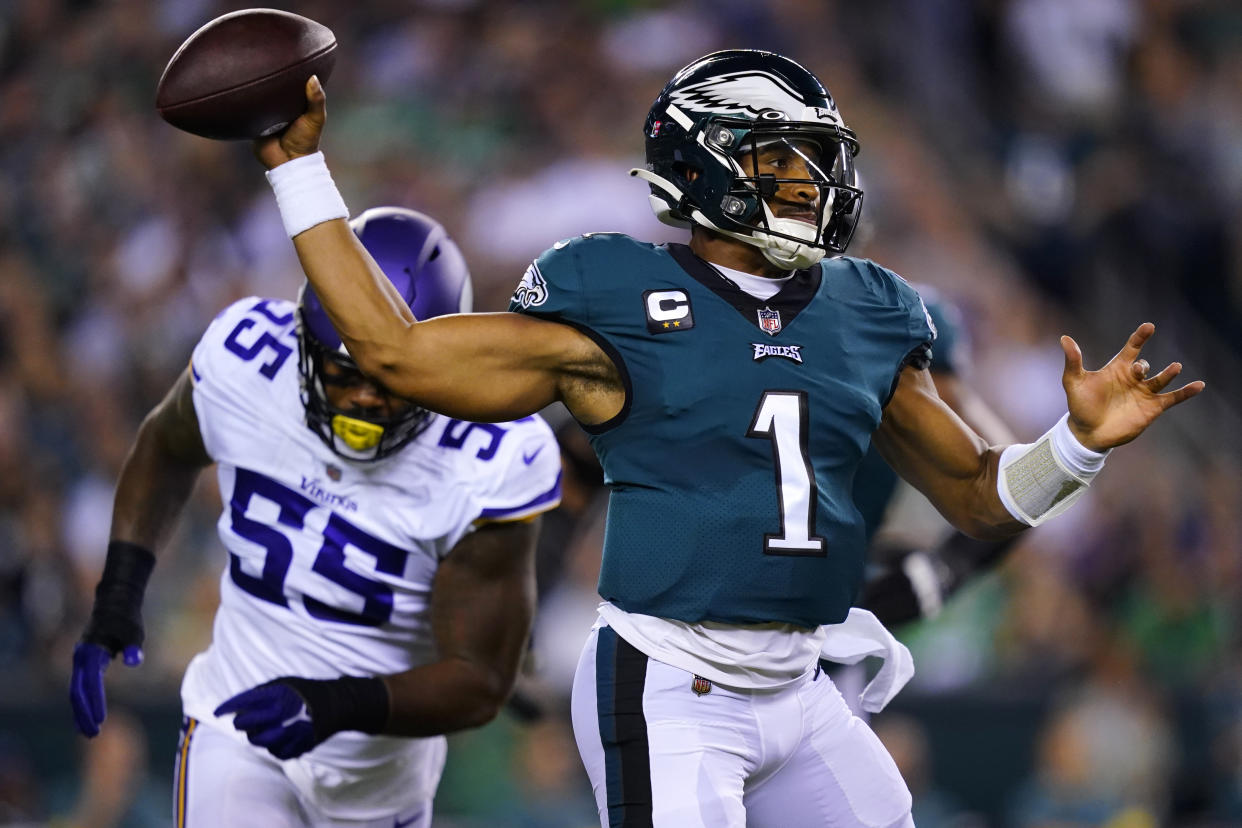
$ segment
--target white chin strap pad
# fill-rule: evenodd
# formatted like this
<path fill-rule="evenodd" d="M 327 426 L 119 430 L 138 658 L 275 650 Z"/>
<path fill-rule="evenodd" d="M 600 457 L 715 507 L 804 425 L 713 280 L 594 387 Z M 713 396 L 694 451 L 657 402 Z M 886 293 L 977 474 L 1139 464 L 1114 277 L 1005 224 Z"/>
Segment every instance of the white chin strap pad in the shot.
<path fill-rule="evenodd" d="M 816 246 L 766 234 L 753 237 L 756 244 L 761 248 L 766 259 L 773 264 L 783 269 L 794 270 L 804 269 L 818 263 L 825 255 L 825 249 Z M 763 208 L 767 216 L 768 224 L 773 231 L 811 242 L 819 235 L 812 225 L 800 220 L 775 217 L 768 206 L 764 203 Z"/>

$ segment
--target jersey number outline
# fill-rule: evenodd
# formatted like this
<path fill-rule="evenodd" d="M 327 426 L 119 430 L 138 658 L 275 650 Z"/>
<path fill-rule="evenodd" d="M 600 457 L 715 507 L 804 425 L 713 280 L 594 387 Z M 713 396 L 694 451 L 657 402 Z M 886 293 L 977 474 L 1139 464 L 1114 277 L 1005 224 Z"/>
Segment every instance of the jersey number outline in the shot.
<path fill-rule="evenodd" d="M 237 467 L 232 495 L 229 502 L 231 527 L 237 535 L 265 549 L 262 572 L 254 576 L 243 569 L 242 558 L 230 550 L 230 576 L 238 587 L 256 598 L 287 608 L 289 603 L 283 587 L 294 555 L 291 541 L 275 524 L 296 532 L 303 530 L 306 513 L 321 505 L 261 473 Z M 332 583 L 363 598 L 361 613 L 338 607 L 304 594 L 301 602 L 310 615 L 318 619 L 362 626 L 378 627 L 388 622 L 392 616 L 394 592 L 389 585 L 351 570 L 345 564 L 345 547 L 351 547 L 375 559 L 377 572 L 392 575 L 402 574 L 407 557 L 406 551 L 371 535 L 332 512 L 323 531 L 323 542 L 310 568 Z M 280 510 L 272 526 L 244 516 L 255 495 L 276 505 Z"/>
<path fill-rule="evenodd" d="M 252 360 L 266 349 L 273 351 L 274 356 L 259 368 L 259 373 L 269 380 L 273 379 L 286 360 L 293 354 L 294 348 L 283 343 L 269 331 L 261 331 L 254 341 L 248 345 L 241 343 L 241 335 L 257 324 L 254 318 L 245 315 L 236 325 L 224 340 L 224 347 L 242 360 L 248 362 Z M 248 312 L 258 314 L 276 325 L 286 325 L 293 320 L 293 313 L 277 315 L 267 307 L 270 300 L 264 299 L 255 304 Z"/>
<path fill-rule="evenodd" d="M 780 520 L 780 532 L 764 534 L 764 553 L 779 556 L 826 557 L 827 550 L 824 538 L 815 534 L 815 514 L 818 494 L 815 474 L 809 458 L 809 415 L 807 395 L 805 391 L 765 390 L 759 401 L 746 436 L 769 439 L 772 446 Z"/>

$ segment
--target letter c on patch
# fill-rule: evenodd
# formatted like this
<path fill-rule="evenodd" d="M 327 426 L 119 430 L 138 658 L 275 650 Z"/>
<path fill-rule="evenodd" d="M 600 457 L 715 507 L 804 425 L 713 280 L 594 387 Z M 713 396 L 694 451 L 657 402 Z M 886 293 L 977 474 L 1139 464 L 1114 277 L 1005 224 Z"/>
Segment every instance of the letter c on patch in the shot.
<path fill-rule="evenodd" d="M 676 320 L 685 318 L 690 312 L 688 299 L 684 291 L 678 290 L 666 290 L 664 291 L 652 291 L 646 294 L 646 300 L 648 316 L 654 321 L 660 322 Z"/>

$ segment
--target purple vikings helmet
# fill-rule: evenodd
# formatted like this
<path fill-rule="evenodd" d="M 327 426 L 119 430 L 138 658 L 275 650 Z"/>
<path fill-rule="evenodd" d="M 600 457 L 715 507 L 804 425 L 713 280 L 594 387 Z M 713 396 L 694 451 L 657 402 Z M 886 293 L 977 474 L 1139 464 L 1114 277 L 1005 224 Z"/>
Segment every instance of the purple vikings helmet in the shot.
<path fill-rule="evenodd" d="M 472 288 L 468 270 L 460 250 L 439 223 L 422 213 L 398 207 L 377 207 L 365 211 L 350 221 L 350 226 L 418 320 L 455 313 L 472 311 Z M 308 426 L 336 453 L 346 459 L 368 461 L 388 456 L 407 444 L 429 423 L 431 413 L 413 405 L 390 417 L 365 416 L 332 407 L 325 392 L 324 364 L 330 361 L 354 373 L 358 370 L 309 282 L 302 289 L 298 305 L 299 365 L 302 397 Z"/>
<path fill-rule="evenodd" d="M 759 248 L 771 263 L 788 270 L 808 267 L 827 255 L 844 253 L 857 224 L 862 201 L 852 161 L 860 148 L 854 132 L 846 126 L 833 99 L 817 77 L 797 63 L 776 53 L 752 50 L 727 50 L 706 55 L 680 70 L 656 97 L 645 124 L 647 168 L 630 171 L 651 185 L 651 206 L 661 222 L 681 227 L 700 225 Z M 776 216 L 767 204 L 781 185 L 794 181 L 813 185 L 819 192 L 817 221 L 812 224 Z M 750 174 L 758 165 L 758 149 L 781 142 L 804 160 L 809 180 Z"/>

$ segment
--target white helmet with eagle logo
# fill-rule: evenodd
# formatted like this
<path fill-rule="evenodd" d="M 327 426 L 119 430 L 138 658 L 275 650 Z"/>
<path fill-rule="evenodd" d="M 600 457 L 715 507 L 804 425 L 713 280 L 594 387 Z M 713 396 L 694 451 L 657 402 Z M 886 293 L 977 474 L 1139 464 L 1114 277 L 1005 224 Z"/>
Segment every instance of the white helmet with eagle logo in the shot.
<path fill-rule="evenodd" d="M 857 187 L 853 160 L 860 147 L 853 132 L 846 127 L 832 98 L 818 78 L 797 63 L 776 53 L 752 50 L 727 50 L 706 55 L 680 70 L 659 93 L 645 123 L 647 169 L 630 170 L 651 185 L 651 205 L 661 222 L 682 227 L 699 225 L 760 248 L 770 263 L 787 270 L 809 267 L 828 254 L 843 254 L 858 222 L 863 192 Z M 776 216 L 767 203 L 782 185 L 795 182 L 811 184 L 819 190 L 816 224 Z M 750 170 L 758 170 L 758 149 L 782 141 L 802 159 L 811 179 L 787 179 L 768 174 L 752 175 L 741 163 L 750 155 Z M 819 148 L 818 157 L 805 151 L 808 144 Z"/>

